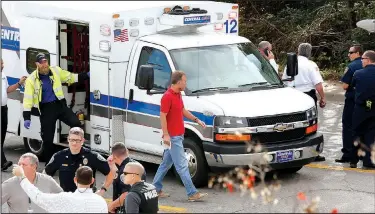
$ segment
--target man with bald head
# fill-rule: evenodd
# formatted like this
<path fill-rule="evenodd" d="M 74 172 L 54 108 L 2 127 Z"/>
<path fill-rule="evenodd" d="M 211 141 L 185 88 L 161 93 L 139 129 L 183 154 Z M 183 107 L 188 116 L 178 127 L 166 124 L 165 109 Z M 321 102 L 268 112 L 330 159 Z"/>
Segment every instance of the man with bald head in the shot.
<path fill-rule="evenodd" d="M 126 213 L 158 213 L 158 194 L 155 187 L 151 184 L 147 183 L 142 179 L 142 175 L 144 174 L 145 170 L 141 164 L 137 162 L 130 162 L 126 164 L 126 165 L 120 178 L 124 183 L 124 184 L 131 185 L 131 188 L 125 199 L 124 207 L 125 206 Z"/>
<path fill-rule="evenodd" d="M 370 50 L 363 53 L 361 58 L 363 69 L 359 70 L 355 72 L 353 77 L 352 84 L 355 89 L 355 105 L 353 113 L 352 123 L 352 127 L 354 132 L 354 139 L 358 139 L 368 148 L 372 148 L 372 146 L 375 146 L 375 51 Z M 365 148 L 361 150 L 365 150 L 365 155 L 363 158 L 363 169 L 375 169 L 375 164 L 371 160 L 371 151 L 367 151 Z M 356 168 L 359 161 L 358 152 L 357 148 L 352 150 L 351 155 L 350 167 Z"/>

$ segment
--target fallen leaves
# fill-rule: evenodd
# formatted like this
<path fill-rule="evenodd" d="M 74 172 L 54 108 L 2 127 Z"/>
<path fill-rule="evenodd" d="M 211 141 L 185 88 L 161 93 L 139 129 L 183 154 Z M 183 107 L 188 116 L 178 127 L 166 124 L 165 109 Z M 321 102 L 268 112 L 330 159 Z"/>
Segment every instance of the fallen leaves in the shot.
<path fill-rule="evenodd" d="M 297 195 L 297 198 L 302 201 L 305 201 L 306 200 L 306 196 L 303 192 L 299 192 Z"/>

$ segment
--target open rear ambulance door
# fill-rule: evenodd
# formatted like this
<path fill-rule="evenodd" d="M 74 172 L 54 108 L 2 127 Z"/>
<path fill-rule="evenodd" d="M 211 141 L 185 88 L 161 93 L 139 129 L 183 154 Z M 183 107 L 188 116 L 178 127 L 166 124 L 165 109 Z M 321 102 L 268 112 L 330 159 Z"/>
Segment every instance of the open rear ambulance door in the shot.
<path fill-rule="evenodd" d="M 45 53 L 48 60 L 49 65 L 54 66 L 58 65 L 59 48 L 58 39 L 58 20 L 50 20 L 24 16 L 19 19 L 20 38 L 22 38 L 20 45 L 20 60 L 29 75 L 36 69 L 35 61 L 36 55 L 40 52 Z M 44 153 L 41 139 L 39 114 L 38 109 L 34 108 L 32 109 L 31 124 L 30 129 L 26 129 L 23 125 L 24 121 L 22 116 L 21 123 L 21 135 L 25 138 L 25 146 L 29 148 L 36 155 L 40 156 Z M 59 136 L 57 131 L 59 122 L 57 120 L 54 141 L 54 143 L 59 142 Z M 53 152 L 52 150 L 47 152 Z"/>

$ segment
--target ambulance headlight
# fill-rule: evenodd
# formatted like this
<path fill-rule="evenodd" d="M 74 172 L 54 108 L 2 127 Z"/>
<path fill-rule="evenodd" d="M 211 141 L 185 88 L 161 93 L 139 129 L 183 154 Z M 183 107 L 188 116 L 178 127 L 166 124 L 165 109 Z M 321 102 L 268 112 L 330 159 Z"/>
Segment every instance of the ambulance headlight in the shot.
<path fill-rule="evenodd" d="M 99 49 L 104 52 L 110 52 L 111 48 L 111 46 L 110 42 L 106 40 L 103 40 L 99 42 Z"/>
<path fill-rule="evenodd" d="M 313 120 L 317 118 L 317 110 L 315 106 L 314 107 L 306 111 L 306 115 L 308 120 Z"/>
<path fill-rule="evenodd" d="M 248 127 L 248 124 L 246 118 L 238 117 L 216 116 L 214 120 L 214 125 L 218 127 L 229 128 L 246 127 Z"/>

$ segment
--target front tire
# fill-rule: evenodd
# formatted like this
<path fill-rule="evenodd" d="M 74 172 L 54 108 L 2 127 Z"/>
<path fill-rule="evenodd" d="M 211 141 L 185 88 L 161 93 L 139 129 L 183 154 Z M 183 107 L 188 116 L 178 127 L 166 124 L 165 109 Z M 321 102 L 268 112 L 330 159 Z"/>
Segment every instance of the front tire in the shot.
<path fill-rule="evenodd" d="M 24 139 L 24 145 L 27 151 L 32 153 L 38 156 L 39 161 L 43 161 L 48 162 L 50 158 L 55 153 L 56 149 L 56 148 L 55 144 L 49 145 L 45 145 L 43 141 L 34 139 L 26 138 L 24 136 L 23 141 Z"/>
<path fill-rule="evenodd" d="M 192 180 L 193 183 L 197 188 L 206 186 L 208 182 L 208 168 L 206 160 L 204 155 L 203 150 L 199 145 L 190 138 L 185 138 L 183 142 L 186 157 L 188 160 L 188 166 L 189 170 Z M 182 181 L 176 170 L 174 166 L 173 165 L 174 174 L 182 184 Z"/>

